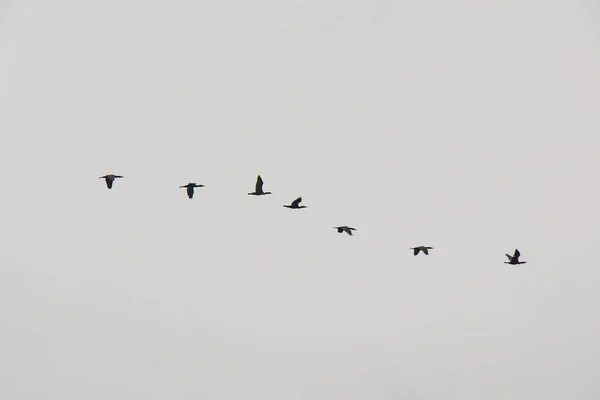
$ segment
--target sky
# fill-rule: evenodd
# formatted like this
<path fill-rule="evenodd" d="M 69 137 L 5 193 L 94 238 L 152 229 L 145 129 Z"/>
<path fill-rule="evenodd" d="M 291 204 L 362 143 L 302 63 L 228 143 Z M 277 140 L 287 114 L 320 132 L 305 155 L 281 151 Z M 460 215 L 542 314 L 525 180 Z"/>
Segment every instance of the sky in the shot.
<path fill-rule="evenodd" d="M 80 1 L 0 0 L 0 166 L 2 170 L 0 221 L 0 398 L 17 400 L 192 399 L 298 400 L 477 399 L 599 399 L 600 272 L 598 268 L 600 106 L 600 6 L 589 0 L 428 1 L 352 0 L 296 1 Z M 259 173 L 273 196 L 248 196 Z M 191 201 L 179 186 L 190 182 L 204 184 Z M 513 266 L 503 263 L 516 247 L 527 264 Z M 300 195 L 308 208 L 296 211 L 281 207 Z M 112 173 L 123 175 L 109 191 L 100 176 Z M 413 256 L 410 246 L 433 245 L 430 255 Z M 345 224 L 357 229 L 352 237 L 332 229 Z"/>

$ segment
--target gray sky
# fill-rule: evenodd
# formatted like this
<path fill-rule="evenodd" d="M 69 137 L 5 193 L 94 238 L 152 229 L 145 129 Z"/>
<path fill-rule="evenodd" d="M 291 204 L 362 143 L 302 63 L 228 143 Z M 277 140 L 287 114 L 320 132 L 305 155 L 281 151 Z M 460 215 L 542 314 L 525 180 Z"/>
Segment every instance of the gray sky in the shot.
<path fill-rule="evenodd" d="M 66 400 L 145 399 L 345 400 L 414 399 L 599 399 L 599 338 L 598 204 L 600 71 L 599 7 L 590 1 L 398 1 L 384 0 L 274 1 L 13 1 L 0 2 L 0 165 L 3 173 L 0 237 L 0 398 Z M 259 173 L 273 196 L 248 196 Z M 527 264 L 516 268 L 502 263 L 517 246 Z M 191 202 L 178 186 L 189 182 L 204 183 Z M 109 173 L 125 175 L 109 192 L 98 176 Z M 436 247 L 429 256 L 413 257 L 409 247 L 424 244 Z M 344 223 L 358 228 L 354 237 L 338 234 L 332 227 Z M 304 196 L 305 211 L 283 209 L 295 197 Z"/>

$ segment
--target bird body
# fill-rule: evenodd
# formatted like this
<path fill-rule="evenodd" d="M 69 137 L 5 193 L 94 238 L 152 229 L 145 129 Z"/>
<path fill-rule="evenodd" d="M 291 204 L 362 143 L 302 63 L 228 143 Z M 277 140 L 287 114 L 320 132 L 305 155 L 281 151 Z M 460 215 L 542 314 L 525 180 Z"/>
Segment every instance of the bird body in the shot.
<path fill-rule="evenodd" d="M 351 236 L 353 235 L 352 231 L 357 229 L 351 227 L 345 226 L 338 226 L 333 228 L 338 230 L 336 231 L 339 233 L 347 232 L 346 233 Z"/>
<path fill-rule="evenodd" d="M 191 198 L 192 200 L 194 193 L 194 188 L 200 187 L 204 187 L 204 185 L 200 185 L 195 183 L 188 183 L 187 185 L 183 185 L 179 187 L 182 188 L 187 188 L 187 194 L 190 200 Z"/>
<path fill-rule="evenodd" d="M 425 246 L 417 246 L 419 247 L 410 248 L 413 250 L 414 256 L 418 255 L 421 250 L 425 255 L 426 255 L 430 254 L 428 250 L 433 249 L 433 247 Z"/>
<path fill-rule="evenodd" d="M 301 206 L 298 204 L 302 201 L 302 197 L 299 197 L 290 204 L 292 205 L 282 205 L 287 208 L 295 209 L 308 208 L 305 206 Z"/>
<path fill-rule="evenodd" d="M 114 180 L 117 178 L 123 178 L 123 176 L 111 174 L 107 174 L 109 175 L 105 175 L 98 178 L 100 179 L 104 179 L 109 190 L 110 189 L 111 189 L 113 185 Z"/>
<path fill-rule="evenodd" d="M 270 192 L 264 192 L 263 189 L 263 181 L 260 175 L 259 176 L 258 174 L 257 179 L 255 186 L 255 191 L 247 194 L 250 195 L 254 195 L 258 196 L 262 195 L 273 194 Z"/>
<path fill-rule="evenodd" d="M 508 264 L 515 265 L 527 263 L 528 262 L 520 261 L 519 262 L 520 253 L 518 249 L 515 249 L 514 255 L 504 254 L 508 257 L 509 261 L 504 263 Z"/>

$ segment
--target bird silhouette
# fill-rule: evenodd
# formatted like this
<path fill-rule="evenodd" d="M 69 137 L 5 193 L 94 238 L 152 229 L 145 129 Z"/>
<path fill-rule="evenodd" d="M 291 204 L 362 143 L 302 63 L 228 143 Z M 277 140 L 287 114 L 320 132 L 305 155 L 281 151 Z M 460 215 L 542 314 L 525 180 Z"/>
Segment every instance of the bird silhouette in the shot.
<path fill-rule="evenodd" d="M 255 186 L 255 191 L 247 194 L 250 195 L 254 195 L 258 196 L 262 195 L 273 194 L 270 192 L 264 192 L 263 189 L 263 181 L 260 175 L 258 175 L 257 178 Z"/>
<path fill-rule="evenodd" d="M 295 209 L 308 208 L 305 206 L 301 206 L 298 204 L 302 201 L 302 197 L 299 197 L 290 204 L 292 205 L 282 205 L 287 208 Z"/>
<path fill-rule="evenodd" d="M 417 246 L 419 247 L 410 248 L 413 250 L 414 256 L 418 255 L 421 250 L 425 255 L 427 255 L 429 254 L 429 249 L 433 249 L 433 247 L 423 246 Z"/>
<path fill-rule="evenodd" d="M 333 228 L 338 230 L 336 231 L 339 233 L 347 232 L 346 233 L 351 236 L 353 235 L 352 230 L 356 230 L 356 229 L 351 227 L 345 226 L 340 226 L 339 227 L 335 227 Z"/>
<path fill-rule="evenodd" d="M 187 185 L 183 185 L 179 187 L 182 188 L 187 188 L 187 194 L 190 200 L 191 198 L 192 200 L 194 193 L 194 188 L 200 187 L 204 187 L 204 185 L 199 185 L 195 183 L 188 183 Z"/>
<path fill-rule="evenodd" d="M 520 253 L 518 249 L 515 249 L 513 256 L 512 256 L 508 254 L 504 254 L 508 257 L 509 261 L 504 263 L 514 265 L 528 263 L 524 261 L 519 261 Z"/>
<path fill-rule="evenodd" d="M 111 174 L 107 174 L 109 175 L 105 175 L 98 178 L 101 179 L 105 179 L 106 184 L 109 190 L 110 189 L 111 189 L 113 185 L 114 180 L 117 178 L 124 178 L 123 176 Z"/>

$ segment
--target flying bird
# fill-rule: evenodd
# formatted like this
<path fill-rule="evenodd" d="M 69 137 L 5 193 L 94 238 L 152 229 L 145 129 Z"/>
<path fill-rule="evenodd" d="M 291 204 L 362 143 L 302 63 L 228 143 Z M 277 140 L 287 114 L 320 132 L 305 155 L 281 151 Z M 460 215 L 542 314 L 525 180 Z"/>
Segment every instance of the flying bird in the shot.
<path fill-rule="evenodd" d="M 333 228 L 338 230 L 336 231 L 339 233 L 347 232 L 346 233 L 351 236 L 353 235 L 352 230 L 356 230 L 356 229 L 351 227 L 345 226 L 340 226 L 339 227 L 335 227 Z"/>
<path fill-rule="evenodd" d="M 99 179 L 105 179 L 106 184 L 109 190 L 110 189 L 111 189 L 113 185 L 114 180 L 117 178 L 123 178 L 123 176 L 111 174 L 110 174 L 103 176 L 99 177 Z"/>
<path fill-rule="evenodd" d="M 421 250 L 425 255 L 428 255 L 430 249 L 433 249 L 433 247 L 423 246 L 417 246 L 419 247 L 410 248 L 413 250 L 414 256 L 418 255 Z"/>
<path fill-rule="evenodd" d="M 508 264 L 515 265 L 521 264 L 523 264 L 527 263 L 523 261 L 519 261 L 520 253 L 518 249 L 515 249 L 513 256 L 512 256 L 508 254 L 504 254 L 508 257 L 509 261 L 504 263 Z"/>
<path fill-rule="evenodd" d="M 204 187 L 204 185 L 199 185 L 195 183 L 189 183 L 186 185 L 180 186 L 180 188 L 187 188 L 187 194 L 190 200 L 191 198 L 192 200 L 194 193 L 194 188 L 199 187 Z"/>
<path fill-rule="evenodd" d="M 262 195 L 273 194 L 270 192 L 264 192 L 263 189 L 263 181 L 260 175 L 258 175 L 255 187 L 255 191 L 247 194 L 250 195 L 254 195 L 258 196 Z"/>
<path fill-rule="evenodd" d="M 298 204 L 302 201 L 302 197 L 299 197 L 290 204 L 292 205 L 282 205 L 287 208 L 295 209 L 308 208 L 305 206 L 301 206 Z"/>

